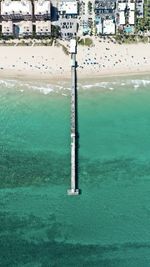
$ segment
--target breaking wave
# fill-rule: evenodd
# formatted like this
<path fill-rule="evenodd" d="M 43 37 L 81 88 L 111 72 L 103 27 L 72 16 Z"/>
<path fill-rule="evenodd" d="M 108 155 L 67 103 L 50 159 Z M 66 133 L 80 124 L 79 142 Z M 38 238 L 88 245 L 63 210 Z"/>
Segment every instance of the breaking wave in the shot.
<path fill-rule="evenodd" d="M 53 93 L 58 93 L 64 96 L 67 96 L 67 92 L 71 90 L 70 83 L 70 81 L 66 82 L 57 81 L 56 84 L 46 83 L 41 82 L 41 83 L 34 81 L 29 82 L 11 79 L 1 79 L 0 82 L 0 90 L 1 88 L 14 89 L 19 91 L 22 93 L 26 90 L 30 90 L 37 91 L 45 95 Z M 115 81 L 102 81 L 96 82 L 98 81 L 94 81 L 91 83 L 85 82 L 78 82 L 78 89 L 81 90 L 89 90 L 96 89 L 103 90 L 105 89 L 110 91 L 121 89 L 119 90 L 126 89 L 131 89 L 136 90 L 144 88 L 149 88 L 150 84 L 150 79 L 126 79 L 121 79 L 117 78 L 119 79 L 115 79 Z"/>
<path fill-rule="evenodd" d="M 84 84 L 80 85 L 80 88 L 86 90 L 94 88 L 105 89 L 109 90 L 120 89 L 136 89 L 136 91 L 139 87 L 140 89 L 144 88 L 149 87 L 150 83 L 150 80 L 148 79 L 129 79 L 119 80 L 118 78 L 118 82 L 116 79 L 116 81 L 100 82 L 94 82 L 90 84 Z"/>

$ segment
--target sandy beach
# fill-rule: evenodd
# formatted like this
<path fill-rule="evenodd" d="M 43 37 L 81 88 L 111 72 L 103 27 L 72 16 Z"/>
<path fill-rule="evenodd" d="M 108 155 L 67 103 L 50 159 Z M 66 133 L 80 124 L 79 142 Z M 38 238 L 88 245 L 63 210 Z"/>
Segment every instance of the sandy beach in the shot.
<path fill-rule="evenodd" d="M 79 78 L 90 78 L 106 76 L 134 74 L 141 73 L 150 73 L 150 43 L 146 44 L 142 43 L 136 44 L 115 44 L 107 40 L 102 40 L 98 39 L 94 39 L 94 45 L 91 47 L 87 47 L 78 45 L 78 50 L 77 59 L 78 67 L 77 69 Z M 44 79 L 48 80 L 65 79 L 70 79 L 70 55 L 66 55 L 62 49 L 62 47 L 54 46 L 0 46 L 0 77 L 8 77 L 23 78 L 27 76 L 33 79 L 40 80 Z M 65 43 L 65 47 L 69 45 L 69 43 Z"/>

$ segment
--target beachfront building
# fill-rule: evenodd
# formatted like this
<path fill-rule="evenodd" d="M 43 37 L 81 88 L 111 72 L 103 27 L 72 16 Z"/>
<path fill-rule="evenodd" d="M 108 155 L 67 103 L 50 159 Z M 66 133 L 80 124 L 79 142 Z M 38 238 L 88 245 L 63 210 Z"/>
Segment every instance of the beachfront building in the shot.
<path fill-rule="evenodd" d="M 130 25 L 134 25 L 135 23 L 135 4 L 132 0 L 132 2 L 128 1 L 126 2 L 119 2 L 118 4 L 118 8 L 117 12 L 118 10 L 119 20 L 119 24 L 121 25 L 125 25 L 129 24 Z"/>
<path fill-rule="evenodd" d="M 129 16 L 129 22 L 128 20 L 129 24 L 130 25 L 134 25 L 135 23 L 135 3 L 133 2 L 128 2 Z"/>
<path fill-rule="evenodd" d="M 46 36 L 51 34 L 51 4 L 50 0 L 40 0 L 34 1 L 34 5 L 28 0 L 15 1 L 7 0 L 2 0 L 1 5 L 1 21 L 2 35 L 9 36 L 14 35 L 16 38 L 21 37 L 27 37 L 32 35 L 34 30 L 34 34 L 45 36 L 46 34 Z"/>
<path fill-rule="evenodd" d="M 1 16 L 2 20 L 30 20 L 32 17 L 32 6 L 31 1 L 26 0 L 16 1 L 7 0 L 3 0 L 2 2 L 1 0 Z"/>
<path fill-rule="evenodd" d="M 1 18 L 2 24 L 1 22 L 2 34 L 4 36 L 13 36 L 18 37 L 31 36 L 32 34 L 32 21 L 31 23 L 32 17 L 32 5 L 30 1 L 26 0 L 16 1 L 5 0 L 1 1 Z"/>
<path fill-rule="evenodd" d="M 63 1 L 59 1 L 58 4 L 58 14 L 60 18 L 77 18 L 78 12 L 78 2 L 75 0 L 61 0 Z"/>
<path fill-rule="evenodd" d="M 50 36 L 51 34 L 51 21 L 49 20 L 45 21 L 41 20 L 40 21 L 36 21 L 35 25 L 36 27 L 36 35 L 39 36 Z"/>
<path fill-rule="evenodd" d="M 126 3 L 118 3 L 118 21 L 119 25 L 125 25 L 126 23 L 125 19 L 125 15 Z"/>
<path fill-rule="evenodd" d="M 70 18 L 69 20 L 65 18 L 63 18 L 60 20 L 60 24 L 59 24 L 61 31 L 61 37 L 64 39 L 69 39 L 75 37 L 76 37 L 77 29 L 77 20 L 73 18 Z"/>
<path fill-rule="evenodd" d="M 144 16 L 144 0 L 136 0 L 136 14 L 137 18 L 143 18 Z"/>
<path fill-rule="evenodd" d="M 79 36 L 83 36 L 89 34 L 90 34 L 91 30 L 89 24 L 89 22 L 87 18 L 85 18 L 81 20 L 80 19 L 79 30 L 78 32 Z"/>
<path fill-rule="evenodd" d="M 16 37 L 25 37 L 32 36 L 32 21 L 22 21 L 18 22 L 14 22 L 13 25 L 13 35 Z"/>
<path fill-rule="evenodd" d="M 126 33 L 132 33 L 134 32 L 135 18 L 135 2 L 133 1 L 127 0 L 129 1 L 123 1 L 119 0 L 117 4 L 116 16 L 117 16 L 116 22 L 117 26 L 118 29 L 124 31 Z"/>
<path fill-rule="evenodd" d="M 77 33 L 77 24 L 78 6 L 78 2 L 75 0 L 64 0 L 58 2 L 58 14 L 59 20 L 58 25 L 60 26 L 60 30 L 61 38 L 65 39 L 69 39 L 75 37 Z"/>
<path fill-rule="evenodd" d="M 50 0 L 38 0 L 34 2 L 34 17 L 35 21 L 34 24 L 35 30 L 35 34 L 38 36 L 51 36 L 51 4 Z"/>
<path fill-rule="evenodd" d="M 109 1 L 103 0 L 95 0 L 95 8 L 94 6 L 95 13 L 96 15 L 104 18 L 107 16 L 109 16 L 114 15 L 116 6 L 116 0 L 107 0 Z"/>
<path fill-rule="evenodd" d="M 110 35 L 114 35 L 116 31 L 115 27 L 115 23 L 113 19 L 106 19 L 104 20 L 103 21 L 103 34 Z"/>
<path fill-rule="evenodd" d="M 101 0 L 95 0 L 95 5 L 94 9 L 95 13 L 95 22 L 97 34 L 105 34 L 103 35 L 115 34 L 116 30 L 115 23 L 115 18 L 116 4 L 116 0 L 107 0 L 109 1 Z"/>
<path fill-rule="evenodd" d="M 100 17 L 96 17 L 95 19 L 95 23 L 96 31 L 97 35 L 99 35 L 103 33 L 103 27 L 102 23 L 103 23 L 102 19 Z"/>
<path fill-rule="evenodd" d="M 39 1 L 35 1 L 34 4 L 34 15 L 36 20 L 50 20 L 51 18 L 51 2 L 48 0 L 44 1 L 46 0 L 37 0 Z"/>
<path fill-rule="evenodd" d="M 2 35 L 5 36 L 13 36 L 13 23 L 10 19 L 10 21 L 2 21 L 2 26 L 1 24 L 2 28 Z"/>

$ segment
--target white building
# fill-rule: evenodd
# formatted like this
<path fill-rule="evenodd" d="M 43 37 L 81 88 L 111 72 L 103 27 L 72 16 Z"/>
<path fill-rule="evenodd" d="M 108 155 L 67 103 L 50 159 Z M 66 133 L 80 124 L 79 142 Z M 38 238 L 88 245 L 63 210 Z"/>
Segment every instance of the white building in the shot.
<path fill-rule="evenodd" d="M 126 3 L 118 3 L 118 11 L 124 11 L 126 7 Z"/>
<path fill-rule="evenodd" d="M 132 2 L 128 3 L 128 6 L 129 10 L 133 11 L 134 9 L 135 11 L 135 3 L 130 3 Z"/>
<path fill-rule="evenodd" d="M 48 15 L 50 18 L 51 12 L 51 4 L 50 0 L 45 0 L 47 1 L 41 0 L 37 0 L 39 1 L 35 1 L 34 4 L 34 12 L 35 16 L 39 16 Z"/>
<path fill-rule="evenodd" d="M 134 11 L 130 11 L 129 14 L 129 23 L 130 25 L 134 25 L 135 23 L 135 12 Z"/>
<path fill-rule="evenodd" d="M 62 0 L 64 1 L 59 1 L 58 6 L 58 11 L 62 16 L 63 14 L 70 15 L 77 15 L 78 13 L 78 4 L 76 0 Z"/>
<path fill-rule="evenodd" d="M 111 34 L 115 34 L 115 24 L 113 20 L 111 19 L 107 19 L 103 21 L 103 34 L 107 34 L 105 35 Z"/>
<path fill-rule="evenodd" d="M 135 3 L 128 3 L 129 13 L 129 23 L 130 25 L 134 25 L 135 23 Z"/>
<path fill-rule="evenodd" d="M 125 25 L 125 16 L 124 11 L 120 11 L 119 14 L 119 21 L 120 25 Z"/>
<path fill-rule="evenodd" d="M 75 37 L 76 37 L 77 29 L 77 20 L 73 18 L 68 19 L 64 18 L 61 18 L 59 21 L 59 25 L 61 29 L 61 37 L 64 39 L 69 39 Z"/>
<path fill-rule="evenodd" d="M 144 0 L 137 0 L 136 3 L 136 12 L 137 12 L 136 16 L 139 18 L 143 18 L 144 16 Z"/>
<path fill-rule="evenodd" d="M 102 34 L 102 23 L 100 21 L 96 26 L 97 35 L 98 34 Z"/>
<path fill-rule="evenodd" d="M 14 26 L 13 25 L 14 29 L 14 35 L 17 37 L 31 36 L 32 34 L 32 22 L 30 21 L 19 21 L 21 22 L 16 22 L 13 24 Z"/>
<path fill-rule="evenodd" d="M 5 36 L 12 36 L 13 34 L 13 22 L 11 21 L 2 21 L 2 34 Z"/>
<path fill-rule="evenodd" d="M 121 25 L 125 25 L 125 15 L 126 3 L 118 3 L 119 18 L 119 24 Z"/>
<path fill-rule="evenodd" d="M 76 54 L 76 40 L 75 39 L 71 39 L 70 42 L 70 53 Z"/>
<path fill-rule="evenodd" d="M 36 25 L 35 23 L 36 27 L 36 35 L 42 36 L 43 34 L 43 36 L 47 35 L 51 35 L 51 21 L 47 20 L 48 21 L 36 21 Z"/>
<path fill-rule="evenodd" d="M 17 16 L 27 16 L 32 15 L 32 7 L 31 2 L 27 0 L 15 1 L 3 0 L 1 3 L 1 15 L 4 16 L 12 16 L 10 15 Z"/>
<path fill-rule="evenodd" d="M 135 23 L 135 3 L 128 1 L 130 2 L 124 3 L 118 3 L 119 19 L 119 24 L 121 25 L 125 25 L 126 23 L 125 18 L 126 8 L 128 11 L 128 22 L 130 25 L 134 25 Z"/>

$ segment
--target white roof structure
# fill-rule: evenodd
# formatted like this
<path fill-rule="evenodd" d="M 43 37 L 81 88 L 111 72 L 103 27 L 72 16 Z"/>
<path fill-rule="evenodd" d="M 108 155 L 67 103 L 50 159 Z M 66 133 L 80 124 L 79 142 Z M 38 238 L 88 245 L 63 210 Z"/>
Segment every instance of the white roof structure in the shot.
<path fill-rule="evenodd" d="M 128 5 L 129 9 L 133 11 L 134 9 L 135 11 L 135 3 L 128 3 Z"/>
<path fill-rule="evenodd" d="M 76 40 L 75 39 L 71 39 L 70 42 L 70 53 L 74 53 L 75 55 L 76 51 Z"/>
<path fill-rule="evenodd" d="M 113 20 L 111 19 L 107 20 L 109 19 L 103 21 L 103 34 L 115 34 L 115 24 Z"/>
<path fill-rule="evenodd" d="M 2 34 L 5 35 L 13 35 L 13 22 L 11 21 L 2 21 Z"/>
<path fill-rule="evenodd" d="M 120 11 L 122 12 L 119 12 L 119 19 L 120 25 L 125 25 L 125 16 L 124 11 Z"/>
<path fill-rule="evenodd" d="M 18 23 L 15 23 L 15 25 L 17 25 L 19 29 L 19 36 L 25 36 L 32 35 L 32 22 L 30 21 L 22 21 Z"/>
<path fill-rule="evenodd" d="M 19 1 L 11 1 L 5 0 L 1 2 L 1 15 L 32 15 L 32 7 L 31 2 L 27 0 Z"/>
<path fill-rule="evenodd" d="M 120 11 L 124 11 L 126 7 L 126 3 L 118 3 L 118 10 Z"/>
<path fill-rule="evenodd" d="M 51 4 L 50 0 L 47 0 L 43 1 L 39 0 L 34 2 L 35 9 L 34 13 L 35 11 L 35 15 L 42 15 L 49 14 L 50 16 L 51 11 L 50 13 L 51 8 Z"/>
<path fill-rule="evenodd" d="M 102 32 L 102 23 L 100 21 L 96 26 L 97 34 L 101 34 Z"/>
<path fill-rule="evenodd" d="M 58 4 L 58 11 L 61 13 L 65 12 L 64 13 L 69 15 L 70 14 L 74 14 L 74 15 L 78 14 L 78 5 L 76 0 L 70 1 L 72 0 L 63 0 L 65 1 L 60 1 Z"/>
<path fill-rule="evenodd" d="M 129 23 L 130 25 L 134 25 L 135 23 L 135 15 L 134 11 L 130 11 L 129 14 Z"/>
<path fill-rule="evenodd" d="M 48 21 L 36 21 L 36 34 L 39 35 L 46 35 L 51 34 L 51 21 L 47 20 Z"/>

